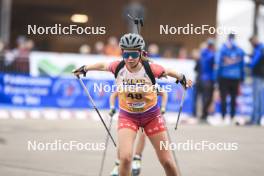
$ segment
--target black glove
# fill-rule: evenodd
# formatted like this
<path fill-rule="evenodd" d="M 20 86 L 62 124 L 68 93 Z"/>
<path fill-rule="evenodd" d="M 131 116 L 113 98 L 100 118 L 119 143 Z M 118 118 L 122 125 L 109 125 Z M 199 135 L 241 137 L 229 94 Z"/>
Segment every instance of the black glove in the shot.
<path fill-rule="evenodd" d="M 111 108 L 109 114 L 109 116 L 113 117 L 116 112 L 117 111 L 113 108 Z"/>
<path fill-rule="evenodd" d="M 187 86 L 187 81 L 185 76 L 184 74 L 181 80 L 176 80 L 177 85 L 179 82 L 186 90 Z"/>
<path fill-rule="evenodd" d="M 87 71 L 85 69 L 85 65 L 81 66 L 80 68 L 73 70 L 73 72 L 71 73 L 73 73 L 78 77 L 80 76 L 78 75 L 83 75 L 85 78 Z"/>

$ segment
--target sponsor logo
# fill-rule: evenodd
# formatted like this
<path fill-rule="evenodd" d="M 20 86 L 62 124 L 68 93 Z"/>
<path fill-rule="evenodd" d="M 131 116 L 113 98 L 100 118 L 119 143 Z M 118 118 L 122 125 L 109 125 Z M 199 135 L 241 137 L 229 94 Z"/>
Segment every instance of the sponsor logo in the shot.
<path fill-rule="evenodd" d="M 64 107 L 68 107 L 72 105 L 75 101 L 76 97 L 80 95 L 80 87 L 76 81 L 77 80 L 70 80 L 62 79 L 54 82 L 54 85 L 52 89 L 52 93 L 53 95 L 57 95 L 56 101 L 59 106 Z"/>

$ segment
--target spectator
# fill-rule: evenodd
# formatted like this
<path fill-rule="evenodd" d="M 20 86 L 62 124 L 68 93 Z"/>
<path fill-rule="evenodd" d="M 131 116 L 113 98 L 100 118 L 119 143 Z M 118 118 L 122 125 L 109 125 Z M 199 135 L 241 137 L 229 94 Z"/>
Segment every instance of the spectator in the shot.
<path fill-rule="evenodd" d="M 28 59 L 30 51 L 32 50 L 34 46 L 34 42 L 33 41 L 28 39 L 23 36 L 19 36 L 21 37 L 18 37 L 17 42 L 17 49 L 16 47 L 13 51 L 15 54 L 15 59 L 16 59 L 22 62 L 26 61 Z"/>
<path fill-rule="evenodd" d="M 255 125 L 259 125 L 261 121 L 261 117 L 262 117 L 264 121 L 264 44 L 259 42 L 258 37 L 254 36 L 250 38 L 250 42 L 252 45 L 254 49 L 253 53 L 251 57 L 251 63 L 250 65 L 252 70 L 253 80 L 253 110 L 252 114 L 251 123 Z"/>
<path fill-rule="evenodd" d="M 190 58 L 196 61 L 197 60 L 199 60 L 200 54 L 199 49 L 196 48 L 191 51 L 191 55 Z"/>
<path fill-rule="evenodd" d="M 28 48 L 26 49 L 30 51 L 34 50 L 35 46 L 35 44 L 33 40 L 29 39 L 25 41 L 25 47 Z"/>
<path fill-rule="evenodd" d="M 1 55 L 4 51 L 4 44 L 0 38 L 0 53 Z"/>
<path fill-rule="evenodd" d="M 94 46 L 95 54 L 100 54 L 100 55 L 104 54 L 104 47 L 105 47 L 103 42 L 101 41 L 97 41 Z"/>
<path fill-rule="evenodd" d="M 220 90 L 221 104 L 221 111 L 223 119 L 225 124 L 231 124 L 231 120 L 235 116 L 236 100 L 238 93 L 239 84 L 244 80 L 244 57 L 245 53 L 244 52 L 241 48 L 236 45 L 235 40 L 235 36 L 234 34 L 230 34 L 229 33 L 227 42 L 223 44 L 220 50 L 216 60 L 218 65 L 217 70 L 217 77 L 219 85 Z M 229 117 L 225 117 L 226 113 L 227 104 L 226 102 L 226 98 L 229 93 L 231 97 L 231 118 Z"/>
<path fill-rule="evenodd" d="M 185 47 L 181 47 L 179 50 L 178 57 L 178 59 L 187 59 L 188 58 L 187 49 Z"/>
<path fill-rule="evenodd" d="M 159 58 L 161 57 L 159 53 L 159 48 L 157 44 L 150 44 L 148 48 L 148 53 L 149 57 L 154 59 Z"/>
<path fill-rule="evenodd" d="M 91 53 L 91 49 L 89 45 L 88 44 L 84 44 L 80 46 L 82 47 L 79 48 L 79 53 L 82 54 L 90 54 Z"/>
<path fill-rule="evenodd" d="M 105 54 L 111 56 L 120 56 L 121 54 L 121 52 L 120 47 L 119 47 L 117 38 L 112 36 L 112 38 L 111 36 L 108 40 L 108 43 L 105 48 Z"/>
<path fill-rule="evenodd" d="M 170 59 L 176 57 L 174 55 L 173 48 L 166 48 L 163 53 L 163 57 L 168 58 Z"/>
<path fill-rule="evenodd" d="M 199 65 L 200 69 L 200 76 L 199 78 L 201 91 L 202 97 L 202 112 L 201 121 L 206 121 L 208 115 L 209 107 L 212 102 L 213 93 L 214 89 L 214 65 L 215 55 L 214 40 L 212 39 L 208 39 L 206 48 L 202 49 L 200 55 Z"/>
<path fill-rule="evenodd" d="M 196 76 L 195 83 L 193 87 L 194 87 L 193 100 L 194 98 L 193 108 L 192 106 L 193 110 L 193 116 L 196 117 L 197 115 L 197 109 L 199 97 L 201 96 L 201 89 L 200 72 L 200 66 L 199 61 L 200 57 L 198 52 L 198 55 L 196 50 L 193 50 L 192 53 L 192 58 L 195 62 L 195 66 L 194 71 L 196 72 Z"/>
<path fill-rule="evenodd" d="M 207 47 L 208 43 L 208 40 L 203 42 L 199 45 L 200 50 L 201 50 Z"/>
<path fill-rule="evenodd" d="M 12 51 L 8 51 L 5 55 L 5 64 L 10 70 L 11 71 L 15 73 L 23 73 L 28 74 L 29 72 L 29 55 L 34 46 L 34 42 L 31 40 L 23 36 L 19 36 L 17 40 L 17 48 L 13 49 Z"/>
<path fill-rule="evenodd" d="M 4 71 L 5 70 L 4 65 L 4 57 L 5 59 L 4 54 L 5 56 L 4 48 L 4 44 L 1 40 L 0 38 L 0 71 Z"/>

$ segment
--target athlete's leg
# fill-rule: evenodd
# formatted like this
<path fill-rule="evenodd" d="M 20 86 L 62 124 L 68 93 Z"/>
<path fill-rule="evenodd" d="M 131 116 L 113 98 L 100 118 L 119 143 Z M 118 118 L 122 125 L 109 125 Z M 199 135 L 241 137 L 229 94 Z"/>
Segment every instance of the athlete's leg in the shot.
<path fill-rule="evenodd" d="M 140 130 L 139 129 L 138 134 L 139 135 L 135 151 L 135 155 L 143 156 L 142 155 L 145 145 L 146 137 L 145 133 Z M 119 161 L 120 156 L 119 155 L 119 146 L 117 149 L 117 158 Z"/>
<path fill-rule="evenodd" d="M 117 147 L 117 159 L 116 159 L 114 167 L 110 173 L 110 176 L 118 176 L 119 174 L 119 163 L 120 165 L 119 156 L 119 147 Z"/>
<path fill-rule="evenodd" d="M 138 128 L 138 126 L 132 121 L 128 119 L 119 118 L 118 125 L 118 143 L 119 153 L 118 155 L 120 160 L 119 171 L 119 175 L 122 176 L 130 176 L 131 169 L 131 165 L 133 152 L 133 147 L 137 132 Z"/>
<path fill-rule="evenodd" d="M 126 128 L 123 128 L 118 131 L 118 138 L 119 154 L 120 160 L 119 171 L 119 175 L 122 176 L 130 176 L 132 158 L 133 150 L 133 145 L 136 137 L 136 133 L 134 130 Z"/>
<path fill-rule="evenodd" d="M 145 146 L 145 136 L 144 132 L 142 132 L 141 128 L 138 133 L 139 137 L 137 143 L 135 153 L 135 155 L 137 155 L 141 156 Z"/>
<path fill-rule="evenodd" d="M 139 128 L 138 134 L 138 138 L 135 152 L 132 163 L 132 170 L 133 176 L 136 176 L 140 174 L 141 168 L 141 161 L 142 153 L 144 149 L 145 145 L 145 136 L 144 132 L 140 129 Z"/>
<path fill-rule="evenodd" d="M 178 167 L 177 167 L 172 155 L 172 152 L 161 146 L 162 141 L 164 143 L 169 142 L 163 118 L 160 116 L 159 116 L 155 118 L 144 127 L 146 135 L 148 136 L 155 150 L 159 160 L 165 171 L 167 176 L 179 176 L 180 174 Z"/>
<path fill-rule="evenodd" d="M 164 142 L 168 141 L 168 137 L 167 136 L 166 131 L 165 131 L 149 136 L 149 138 L 155 150 L 160 162 L 162 165 L 164 169 L 167 176 L 178 176 L 180 175 L 179 170 L 176 165 L 176 164 L 173 159 L 171 151 L 161 147 L 161 142 L 162 142 L 166 143 Z"/>

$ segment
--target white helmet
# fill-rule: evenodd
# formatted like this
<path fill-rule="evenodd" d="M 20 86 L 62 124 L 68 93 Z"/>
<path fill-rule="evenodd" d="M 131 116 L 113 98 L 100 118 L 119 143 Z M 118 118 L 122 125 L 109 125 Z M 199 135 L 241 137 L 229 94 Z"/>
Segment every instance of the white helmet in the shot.
<path fill-rule="evenodd" d="M 143 50 L 145 46 L 145 43 L 143 37 L 138 34 L 133 33 L 130 33 L 123 35 L 120 40 L 119 45 L 121 49 L 138 49 Z"/>

